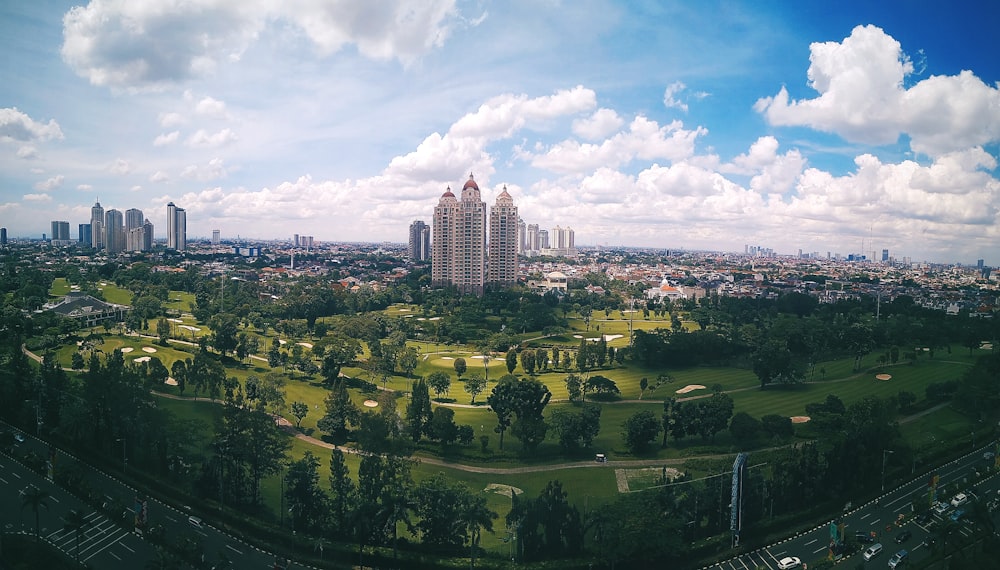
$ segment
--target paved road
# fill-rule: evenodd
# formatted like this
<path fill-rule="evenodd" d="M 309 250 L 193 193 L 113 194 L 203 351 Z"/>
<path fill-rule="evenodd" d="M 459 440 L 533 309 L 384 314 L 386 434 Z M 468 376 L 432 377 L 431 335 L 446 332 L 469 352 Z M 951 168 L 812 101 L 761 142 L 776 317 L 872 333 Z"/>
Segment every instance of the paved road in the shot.
<path fill-rule="evenodd" d="M 884 568 L 892 555 L 902 549 L 908 550 L 911 561 L 918 562 L 930 555 L 929 547 L 923 544 L 924 539 L 935 535 L 934 530 L 956 509 L 950 508 L 942 513 L 933 513 L 929 521 L 919 525 L 913 515 L 928 511 L 928 484 L 933 473 L 939 476 L 938 487 L 956 482 L 962 489 L 970 489 L 984 501 L 987 496 L 996 497 L 1000 486 L 1000 476 L 995 472 L 979 481 L 974 471 L 978 467 L 981 471 L 993 461 L 984 459 L 983 453 L 994 448 L 991 444 L 927 473 L 923 474 L 870 502 L 845 513 L 843 519 L 847 541 L 854 541 L 855 532 L 875 533 L 875 541 L 883 545 L 883 553 L 866 562 L 859 551 L 845 558 L 844 562 L 851 567 L 862 564 L 869 568 Z M 757 550 L 740 555 L 707 568 L 711 570 L 743 570 L 759 568 L 777 569 L 779 560 L 785 557 L 796 557 L 808 564 L 828 557 L 831 532 L 829 522 L 815 528 L 803 531 L 790 538 Z M 959 521 L 957 531 L 967 537 L 974 532 L 973 524 L 967 516 Z M 896 541 L 905 530 L 913 535 L 901 543 Z M 951 496 L 938 498 L 943 501 L 951 500 Z M 906 516 L 901 523 L 897 522 L 902 514 Z M 919 501 L 914 501 L 914 496 L 920 496 Z"/>
<path fill-rule="evenodd" d="M 34 534 L 34 512 L 29 508 L 22 510 L 21 491 L 31 484 L 49 493 L 48 508 L 40 508 L 41 535 L 72 557 L 76 552 L 75 534 L 64 530 L 64 518 L 67 512 L 74 509 L 84 512 L 91 523 L 80 541 L 80 559 L 98 569 L 142 568 L 154 555 L 154 547 L 133 532 L 133 514 L 131 510 L 136 496 L 135 490 L 115 477 L 92 467 L 67 454 L 57 451 L 56 460 L 57 469 L 76 463 L 83 477 L 92 488 L 105 496 L 108 505 L 118 505 L 121 513 L 117 523 L 108 519 L 115 514 L 104 510 L 98 511 L 45 478 L 31 471 L 10 457 L 0 454 L 0 524 L 6 530 Z M 213 526 L 210 516 L 201 516 L 195 503 L 192 508 L 176 508 L 150 498 L 147 502 L 148 525 L 161 524 L 170 540 L 176 542 L 181 538 L 190 539 L 205 554 L 206 568 L 226 558 L 234 569 L 272 569 L 276 556 L 244 542 Z M 15 446 L 14 455 L 20 458 L 30 450 L 44 457 L 48 456 L 48 444 L 26 433 L 25 441 Z M 189 524 L 188 516 L 197 516 L 204 520 L 199 528 Z M 0 421 L 0 429 L 18 430 Z"/>

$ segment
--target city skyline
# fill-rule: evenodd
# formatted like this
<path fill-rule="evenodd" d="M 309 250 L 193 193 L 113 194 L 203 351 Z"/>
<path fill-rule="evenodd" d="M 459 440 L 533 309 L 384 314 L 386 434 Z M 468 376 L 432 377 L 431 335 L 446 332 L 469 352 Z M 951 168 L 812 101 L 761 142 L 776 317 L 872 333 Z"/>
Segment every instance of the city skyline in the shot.
<path fill-rule="evenodd" d="M 483 191 L 495 195 L 505 186 L 527 221 L 550 230 L 571 220 L 578 244 L 740 252 L 746 244 L 764 244 L 777 252 L 881 252 L 933 263 L 1000 259 L 1000 88 L 1000 67 L 992 41 L 1000 11 L 989 2 L 969 2 L 960 9 L 902 10 L 883 3 L 847 2 L 762 6 L 747 2 L 664 5 L 605 2 L 566 4 L 451 2 L 297 6 L 268 1 L 234 8 L 212 0 L 200 0 L 178 7 L 135 4 L 8 3 L 0 7 L 5 84 L 0 87 L 0 223 L 11 237 L 40 237 L 55 219 L 85 224 L 96 198 L 157 213 L 171 201 L 186 205 L 189 235 L 276 239 L 311 233 L 319 241 L 406 242 L 406 227 L 431 213 L 443 187 L 473 170 Z M 166 238 L 167 225 L 156 222 L 157 239 Z"/>

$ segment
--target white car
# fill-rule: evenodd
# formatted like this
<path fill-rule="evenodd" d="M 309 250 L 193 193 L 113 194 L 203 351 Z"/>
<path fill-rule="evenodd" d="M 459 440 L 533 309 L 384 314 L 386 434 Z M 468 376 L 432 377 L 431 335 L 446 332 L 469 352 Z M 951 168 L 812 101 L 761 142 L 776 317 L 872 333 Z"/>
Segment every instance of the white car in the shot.
<path fill-rule="evenodd" d="M 883 551 L 883 547 L 880 543 L 876 543 L 866 549 L 863 554 L 864 560 L 868 561 L 877 556 Z"/>
<path fill-rule="evenodd" d="M 18 443 L 22 443 L 26 440 L 25 439 L 24 435 L 20 433 L 15 433 L 14 438 Z"/>
<path fill-rule="evenodd" d="M 950 504 L 943 502 L 939 501 L 934 504 L 933 510 L 938 514 L 943 514 L 950 509 Z"/>
<path fill-rule="evenodd" d="M 790 570 L 801 566 L 801 560 L 797 557 L 785 557 L 778 561 L 778 570 Z"/>
<path fill-rule="evenodd" d="M 951 506 L 958 507 L 968 502 L 968 496 L 964 493 L 959 493 L 953 497 L 951 501 Z"/>

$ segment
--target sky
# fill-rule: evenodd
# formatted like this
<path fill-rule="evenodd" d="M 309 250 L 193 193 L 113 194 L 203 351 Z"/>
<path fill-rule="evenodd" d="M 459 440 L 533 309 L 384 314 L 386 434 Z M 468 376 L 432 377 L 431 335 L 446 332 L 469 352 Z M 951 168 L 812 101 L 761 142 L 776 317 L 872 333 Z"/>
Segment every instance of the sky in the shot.
<path fill-rule="evenodd" d="M 42 237 L 54 219 L 70 221 L 72 238 L 98 199 L 105 209 L 141 208 L 163 239 L 168 201 L 186 209 L 189 240 L 220 230 L 223 238 L 276 239 L 312 234 L 317 241 L 405 242 L 411 221 L 431 221 L 434 205 L 449 186 L 458 191 L 472 173 L 489 205 L 506 186 L 526 223 L 574 228 L 577 245 L 638 246 L 742 252 L 747 244 L 782 252 L 861 253 L 924 261 L 1000 264 L 1000 60 L 995 42 L 1000 6 L 993 2 L 750 1 L 636 2 L 589 0 L 378 0 L 190 0 L 58 2 L 0 2 L 0 222 L 12 237 Z"/>

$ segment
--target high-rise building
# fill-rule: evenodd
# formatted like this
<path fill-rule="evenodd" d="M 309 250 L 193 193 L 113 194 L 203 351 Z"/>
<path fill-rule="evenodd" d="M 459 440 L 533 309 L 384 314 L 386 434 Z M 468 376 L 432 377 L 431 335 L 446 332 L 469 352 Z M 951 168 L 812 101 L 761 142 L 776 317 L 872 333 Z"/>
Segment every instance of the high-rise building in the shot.
<path fill-rule="evenodd" d="M 432 283 L 439 286 L 454 285 L 462 293 L 482 294 L 486 281 L 486 206 L 481 197 L 480 190 L 471 173 L 469 179 L 463 187 L 460 200 L 448 189 L 441 197 L 434 213 L 431 251 L 432 261 Z"/>
<path fill-rule="evenodd" d="M 547 230 L 540 229 L 537 233 L 538 243 L 538 250 L 545 249 L 549 249 L 550 245 L 549 234 Z"/>
<path fill-rule="evenodd" d="M 167 248 L 182 251 L 186 249 L 186 211 L 182 208 L 178 208 L 173 202 L 167 203 Z"/>
<path fill-rule="evenodd" d="M 52 221 L 51 224 L 51 238 L 50 238 L 54 245 L 60 244 L 70 241 L 69 232 L 69 222 L 65 221 Z"/>
<path fill-rule="evenodd" d="M 91 244 L 94 249 L 102 249 L 104 246 L 104 240 L 105 236 L 104 227 L 105 218 L 104 214 L 104 210 L 98 200 L 91 209 L 91 233 L 92 239 Z"/>
<path fill-rule="evenodd" d="M 142 227 L 144 220 L 144 216 L 142 211 L 138 209 L 133 208 L 125 211 L 125 227 L 126 231 L 133 229 Z"/>
<path fill-rule="evenodd" d="M 526 250 L 536 252 L 540 249 L 539 234 L 539 226 L 536 224 L 528 224 L 526 232 Z"/>
<path fill-rule="evenodd" d="M 881 261 L 884 262 L 888 262 L 889 260 L 889 250 L 887 249 L 883 249 L 882 252 L 882 256 Z"/>
<path fill-rule="evenodd" d="M 213 230 L 212 237 L 212 244 L 215 245 L 219 245 L 221 241 L 221 234 L 220 230 L 216 229 L 217 230 Z"/>
<path fill-rule="evenodd" d="M 125 237 L 124 218 L 121 212 L 115 209 L 110 209 L 105 212 L 104 233 L 105 231 L 104 242 L 106 251 L 110 254 L 119 253 L 125 250 L 126 244 Z"/>
<path fill-rule="evenodd" d="M 3 227 L 1 228 L 0 229 L 0 245 L 6 245 L 7 243 L 7 228 Z"/>
<path fill-rule="evenodd" d="M 512 198 L 504 186 L 490 210 L 487 284 L 491 286 L 504 287 L 515 284 L 517 280 L 518 259 L 517 255 L 518 237 L 518 214 Z"/>
<path fill-rule="evenodd" d="M 81 244 L 86 244 L 86 246 L 92 246 L 92 229 L 91 224 L 78 224 L 78 242 Z"/>
<path fill-rule="evenodd" d="M 978 259 L 977 262 L 977 268 L 979 269 L 983 269 L 984 267 L 984 259 Z"/>
<path fill-rule="evenodd" d="M 154 226 L 147 218 L 143 224 L 142 251 L 150 251 L 153 249 L 154 233 Z"/>
<path fill-rule="evenodd" d="M 526 252 L 527 248 L 526 224 L 522 218 L 518 217 L 518 243 L 517 250 L 519 254 L 523 254 Z"/>
<path fill-rule="evenodd" d="M 408 252 L 411 260 L 415 262 L 422 261 L 426 261 L 430 259 L 430 228 L 426 223 L 421 220 L 416 220 L 409 225 Z"/>

